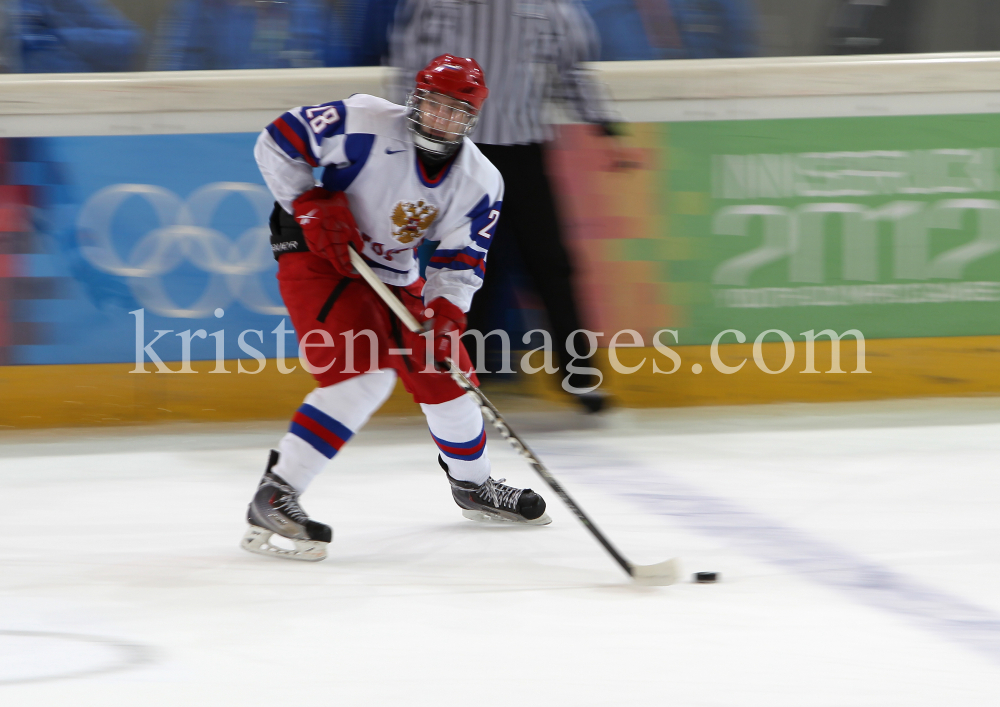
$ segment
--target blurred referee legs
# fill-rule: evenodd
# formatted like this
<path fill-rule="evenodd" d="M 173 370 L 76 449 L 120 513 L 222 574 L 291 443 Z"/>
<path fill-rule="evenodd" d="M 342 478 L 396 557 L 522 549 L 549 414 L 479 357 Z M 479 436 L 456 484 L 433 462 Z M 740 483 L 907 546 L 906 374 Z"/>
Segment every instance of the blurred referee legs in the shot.
<path fill-rule="evenodd" d="M 566 378 L 565 366 L 573 359 L 567 350 L 567 340 L 574 330 L 582 328 L 573 290 L 573 266 L 562 237 L 555 199 L 545 169 L 543 144 L 532 143 L 520 145 L 477 145 L 483 153 L 499 170 L 505 181 L 505 194 L 501 217 L 489 254 L 483 286 L 475 296 L 468 314 L 468 328 L 486 333 L 496 327 L 491 317 L 502 294 L 503 280 L 512 272 L 511 263 L 520 261 L 530 284 L 541 300 L 548 315 L 556 363 L 560 369 L 560 383 Z M 592 375 L 572 374 L 567 384 L 576 388 L 588 388 L 596 383 Z M 581 354 L 589 351 L 584 335 L 577 335 L 574 349 Z M 478 342 L 469 337 L 465 341 L 474 362 Z M 580 367 L 591 367 L 591 358 L 579 358 L 575 363 Z M 585 401 L 585 405 L 589 410 L 594 401 Z M 530 347 L 537 348 L 537 340 Z"/>

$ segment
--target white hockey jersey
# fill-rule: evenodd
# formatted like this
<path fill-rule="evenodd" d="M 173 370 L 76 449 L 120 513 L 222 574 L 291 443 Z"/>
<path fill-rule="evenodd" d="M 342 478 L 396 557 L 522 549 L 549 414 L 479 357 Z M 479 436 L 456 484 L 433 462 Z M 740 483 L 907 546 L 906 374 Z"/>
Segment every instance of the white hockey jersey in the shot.
<path fill-rule="evenodd" d="M 373 96 L 357 94 L 345 100 L 294 109 L 280 116 L 259 135 L 254 154 L 266 183 L 281 207 L 291 214 L 293 200 L 316 185 L 313 168 L 324 167 L 319 184 L 328 190 L 345 192 L 364 241 L 363 255 L 385 284 L 401 286 L 413 283 L 420 274 L 415 250 L 425 239 L 440 243 L 426 268 L 425 303 L 442 295 L 467 312 L 474 293 L 482 284 L 487 253 L 500 215 L 504 184 L 498 171 L 467 137 L 457 157 L 433 180 L 428 179 L 409 134 L 406 108 Z"/>

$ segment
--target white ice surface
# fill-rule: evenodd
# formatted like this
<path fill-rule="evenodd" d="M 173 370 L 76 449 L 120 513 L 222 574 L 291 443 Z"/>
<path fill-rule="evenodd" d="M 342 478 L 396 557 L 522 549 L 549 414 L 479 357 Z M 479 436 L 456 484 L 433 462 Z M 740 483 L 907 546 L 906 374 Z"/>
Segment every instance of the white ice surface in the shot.
<path fill-rule="evenodd" d="M 629 559 L 648 564 L 679 555 L 687 572 L 718 570 L 718 585 L 633 586 L 550 491 L 551 527 L 492 526 L 467 522 L 454 505 L 428 436 L 419 425 L 379 423 L 356 436 L 302 499 L 308 512 L 336 529 L 328 561 L 312 564 L 255 556 L 239 550 L 245 505 L 282 426 L 0 436 L 0 706 L 64 705 L 138 706 L 179 705 L 677 705 L 683 707 L 903 707 L 1000 705 L 1000 401 L 981 400 L 868 405 L 804 406 L 614 415 L 601 421 L 537 416 L 510 420 Z M 490 441 L 495 476 L 545 492 L 541 480 L 498 439 Z"/>

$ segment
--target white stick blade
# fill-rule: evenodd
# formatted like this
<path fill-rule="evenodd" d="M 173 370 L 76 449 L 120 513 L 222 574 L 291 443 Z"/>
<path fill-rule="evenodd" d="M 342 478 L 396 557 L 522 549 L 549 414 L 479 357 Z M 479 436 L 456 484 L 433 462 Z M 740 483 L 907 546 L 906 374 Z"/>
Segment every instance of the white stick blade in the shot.
<path fill-rule="evenodd" d="M 678 559 L 674 558 L 663 562 L 652 565 L 631 565 L 632 577 L 636 583 L 653 586 L 667 586 L 676 583 L 681 578 L 681 567 Z"/>

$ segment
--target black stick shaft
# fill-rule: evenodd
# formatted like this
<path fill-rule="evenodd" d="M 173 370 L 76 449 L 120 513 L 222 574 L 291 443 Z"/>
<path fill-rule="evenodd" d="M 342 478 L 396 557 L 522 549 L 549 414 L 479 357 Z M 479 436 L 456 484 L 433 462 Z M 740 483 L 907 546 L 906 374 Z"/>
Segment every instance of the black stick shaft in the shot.
<path fill-rule="evenodd" d="M 491 421 L 494 426 L 519 454 L 527 459 L 532 467 L 569 508 L 579 520 L 629 576 L 635 578 L 634 566 L 618 551 L 570 496 L 530 449 L 510 428 L 499 412 L 480 390 L 468 378 L 450 358 L 447 360 L 452 378 L 464 390 L 474 395 L 484 413 Z M 357 271 L 370 285 L 378 295 L 410 331 L 420 334 L 423 330 L 421 325 L 402 303 L 375 275 L 361 256 L 352 248 L 349 252 L 352 263 Z"/>

